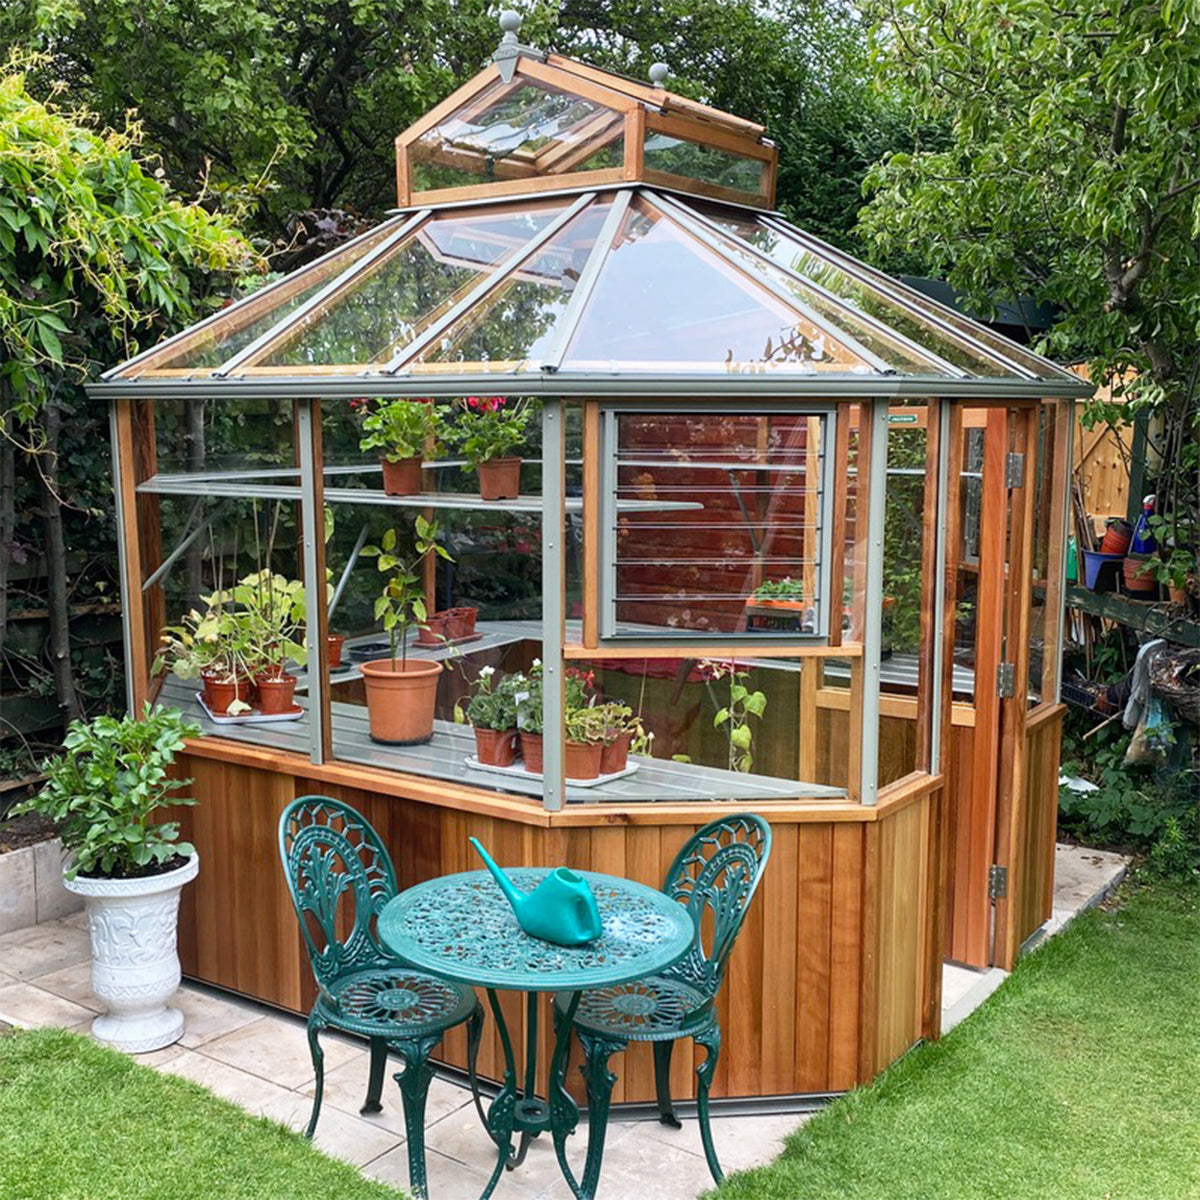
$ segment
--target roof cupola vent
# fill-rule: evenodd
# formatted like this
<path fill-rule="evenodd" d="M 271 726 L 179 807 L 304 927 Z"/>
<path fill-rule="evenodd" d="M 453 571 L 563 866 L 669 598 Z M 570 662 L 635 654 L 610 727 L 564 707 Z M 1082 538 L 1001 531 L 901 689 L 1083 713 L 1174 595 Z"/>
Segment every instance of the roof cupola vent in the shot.
<path fill-rule="evenodd" d="M 648 76 L 653 87 L 660 89 L 665 88 L 665 82 L 670 72 L 669 66 L 665 63 L 661 62 L 656 62 L 649 67 Z"/>

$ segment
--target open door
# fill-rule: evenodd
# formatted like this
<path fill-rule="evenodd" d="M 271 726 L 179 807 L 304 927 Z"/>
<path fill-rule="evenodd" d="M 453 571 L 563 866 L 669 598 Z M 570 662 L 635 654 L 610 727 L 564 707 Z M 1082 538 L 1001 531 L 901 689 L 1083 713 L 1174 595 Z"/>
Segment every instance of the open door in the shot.
<path fill-rule="evenodd" d="M 962 538 L 957 564 L 960 578 L 955 662 L 967 682 L 954 686 L 972 689 L 974 725 L 956 745 L 952 780 L 951 861 L 947 958 L 979 968 L 999 964 L 996 917 L 1004 918 L 1005 871 L 1012 852 L 1014 820 L 1019 811 L 1025 748 L 1026 707 L 1023 683 L 1028 673 L 1029 645 L 1031 494 L 1025 483 L 1036 410 L 1026 405 L 966 410 L 963 423 Z"/>

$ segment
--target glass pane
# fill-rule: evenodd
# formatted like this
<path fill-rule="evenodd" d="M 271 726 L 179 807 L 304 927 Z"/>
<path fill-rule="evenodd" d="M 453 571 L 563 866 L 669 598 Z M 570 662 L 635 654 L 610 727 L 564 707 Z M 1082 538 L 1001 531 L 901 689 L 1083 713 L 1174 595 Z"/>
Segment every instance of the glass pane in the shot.
<path fill-rule="evenodd" d="M 647 131 L 644 142 L 644 165 L 647 170 L 658 171 L 701 181 L 758 196 L 763 194 L 763 160 L 742 156 L 717 147 L 686 140 L 655 131 Z"/>
<path fill-rule="evenodd" d="M 508 371 L 519 369 L 521 362 L 538 359 L 548 348 L 608 212 L 608 204 L 592 204 L 527 260 L 518 266 L 498 288 L 471 309 L 415 361 L 412 370 Z"/>
<path fill-rule="evenodd" d="M 296 460 L 292 401 L 273 399 L 235 399 L 193 396 L 185 400 L 155 400 L 153 421 L 155 473 L 159 475 L 233 473 L 229 479 L 254 477 L 264 483 L 297 484 L 299 476 Z"/>
<path fill-rule="evenodd" d="M 791 237 L 761 222 L 728 214 L 728 210 L 704 209 L 706 217 L 769 256 L 784 267 L 803 275 L 864 313 L 871 316 L 955 366 L 979 377 L 992 378 L 1013 377 L 1016 372 L 944 334 L 920 315 L 934 311 L 932 305 L 915 295 L 901 303 L 843 269 L 831 258 L 820 253 L 818 247 Z M 938 311 L 943 320 L 1045 377 L 1046 367 L 1027 353 L 963 319 Z M 869 279 L 887 279 L 863 264 L 857 264 L 858 270 Z"/>
<path fill-rule="evenodd" d="M 552 207 L 465 215 L 453 212 L 430 220 L 411 236 L 355 278 L 338 295 L 306 316 L 277 348 L 255 366 L 284 367 L 343 364 L 354 367 L 387 360 L 422 329 L 462 298 L 485 274 L 546 225 L 560 210 Z"/>
<path fill-rule="evenodd" d="M 607 603 L 619 635 L 650 635 L 671 632 L 762 634 L 768 636 L 816 634 L 823 597 L 820 592 L 820 539 L 823 517 L 821 477 L 823 418 L 789 413 L 769 414 L 621 413 L 616 416 L 616 536 Z"/>
<path fill-rule="evenodd" d="M 408 149 L 413 192 L 477 184 L 481 181 L 518 180 L 608 166 L 620 166 L 623 161 L 623 114 L 593 101 L 532 82 L 518 75 L 510 83 L 498 82 L 424 135 Z M 592 161 L 595 155 L 604 155 L 600 162 Z"/>
<path fill-rule="evenodd" d="M 848 308 L 833 302 L 820 292 L 749 253 L 734 240 L 722 239 L 722 246 L 749 270 L 769 280 L 815 312 L 827 322 L 845 333 L 896 370 L 908 374 L 931 375 L 951 375 L 948 370 L 860 320 L 854 314 L 853 305 Z"/>
<path fill-rule="evenodd" d="M 171 350 L 166 357 L 149 359 L 128 373 L 131 377 L 143 373 L 152 374 L 155 370 L 174 371 L 186 368 L 216 368 L 239 352 L 306 301 L 320 289 L 400 228 L 403 219 L 394 219 L 385 223 L 370 233 L 324 256 L 308 266 L 300 269 L 274 287 L 230 309 L 227 315 L 191 335 Z"/>
<path fill-rule="evenodd" d="M 649 204 L 635 200 L 608 255 L 581 322 L 567 353 L 568 369 L 609 369 L 615 364 L 635 364 L 644 370 L 767 371 L 870 371 L 862 359 L 759 286 L 720 255 L 701 244 Z"/>

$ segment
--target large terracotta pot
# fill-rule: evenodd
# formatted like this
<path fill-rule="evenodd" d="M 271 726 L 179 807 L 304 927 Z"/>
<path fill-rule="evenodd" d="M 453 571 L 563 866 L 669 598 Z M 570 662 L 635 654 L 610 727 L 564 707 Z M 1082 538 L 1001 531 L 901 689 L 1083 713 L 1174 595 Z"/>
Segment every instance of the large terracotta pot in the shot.
<path fill-rule="evenodd" d="M 480 764 L 504 767 L 512 766 L 515 756 L 517 732 L 515 729 L 501 731 L 474 727 L 474 732 L 476 747 L 476 756 Z"/>
<path fill-rule="evenodd" d="M 373 740 L 388 744 L 409 745 L 427 742 L 431 739 L 439 676 L 443 669 L 442 664 L 421 659 L 403 663 L 399 660 L 382 659 L 359 664 L 366 687 L 370 735 Z"/>
<path fill-rule="evenodd" d="M 385 458 L 381 460 L 384 490 L 386 495 L 401 496 L 415 494 L 422 492 L 421 464 L 422 460 L 419 455 L 392 462 Z"/>
<path fill-rule="evenodd" d="M 519 496 L 521 461 L 520 457 L 507 457 L 481 462 L 478 466 L 481 499 L 487 501 L 514 498 Z"/>
<path fill-rule="evenodd" d="M 586 780 L 598 778 L 600 772 L 601 756 L 603 747 L 598 743 L 579 743 L 567 741 L 564 748 L 565 766 L 565 777 L 572 780 Z"/>
<path fill-rule="evenodd" d="M 257 684 L 259 693 L 259 707 L 262 715 L 276 715 L 288 712 L 293 706 L 293 696 L 297 681 L 296 676 L 284 674 L 276 677 L 260 677 Z"/>
<path fill-rule="evenodd" d="M 625 733 L 614 741 L 603 746 L 601 755 L 600 774 L 606 775 L 617 773 L 624 770 L 627 766 L 628 754 L 632 738 L 632 733 Z"/>
<path fill-rule="evenodd" d="M 521 753 L 526 770 L 538 774 L 542 773 L 544 764 L 543 755 L 543 735 L 523 732 L 520 732 L 520 741 Z"/>
<path fill-rule="evenodd" d="M 193 854 L 179 867 L 165 873 L 132 879 L 91 878 L 80 875 L 62 882 L 67 890 L 83 897 L 87 911 L 92 952 L 91 992 L 107 1006 L 108 1012 L 95 1018 L 91 1027 L 93 1037 L 128 1053 L 146 1053 L 176 1042 L 185 1030 L 183 1013 L 165 1005 L 179 987 L 181 972 L 176 940 L 180 891 L 198 873 L 198 855 Z"/>

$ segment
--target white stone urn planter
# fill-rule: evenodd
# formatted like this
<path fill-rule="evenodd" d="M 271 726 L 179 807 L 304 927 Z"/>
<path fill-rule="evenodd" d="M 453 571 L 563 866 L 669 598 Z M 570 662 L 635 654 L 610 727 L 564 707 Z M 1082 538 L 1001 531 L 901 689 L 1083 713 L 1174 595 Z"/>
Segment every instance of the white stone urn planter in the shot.
<path fill-rule="evenodd" d="M 183 865 L 166 873 L 132 879 L 91 878 L 80 875 L 63 883 L 68 890 L 83 897 L 89 920 L 92 954 L 92 991 L 110 1010 L 92 1021 L 93 1037 L 127 1053 L 145 1053 L 170 1045 L 183 1036 L 184 1014 L 166 1005 L 178 987 L 182 976 L 177 951 L 178 906 L 182 887 L 197 876 L 200 856 L 193 853 Z"/>

